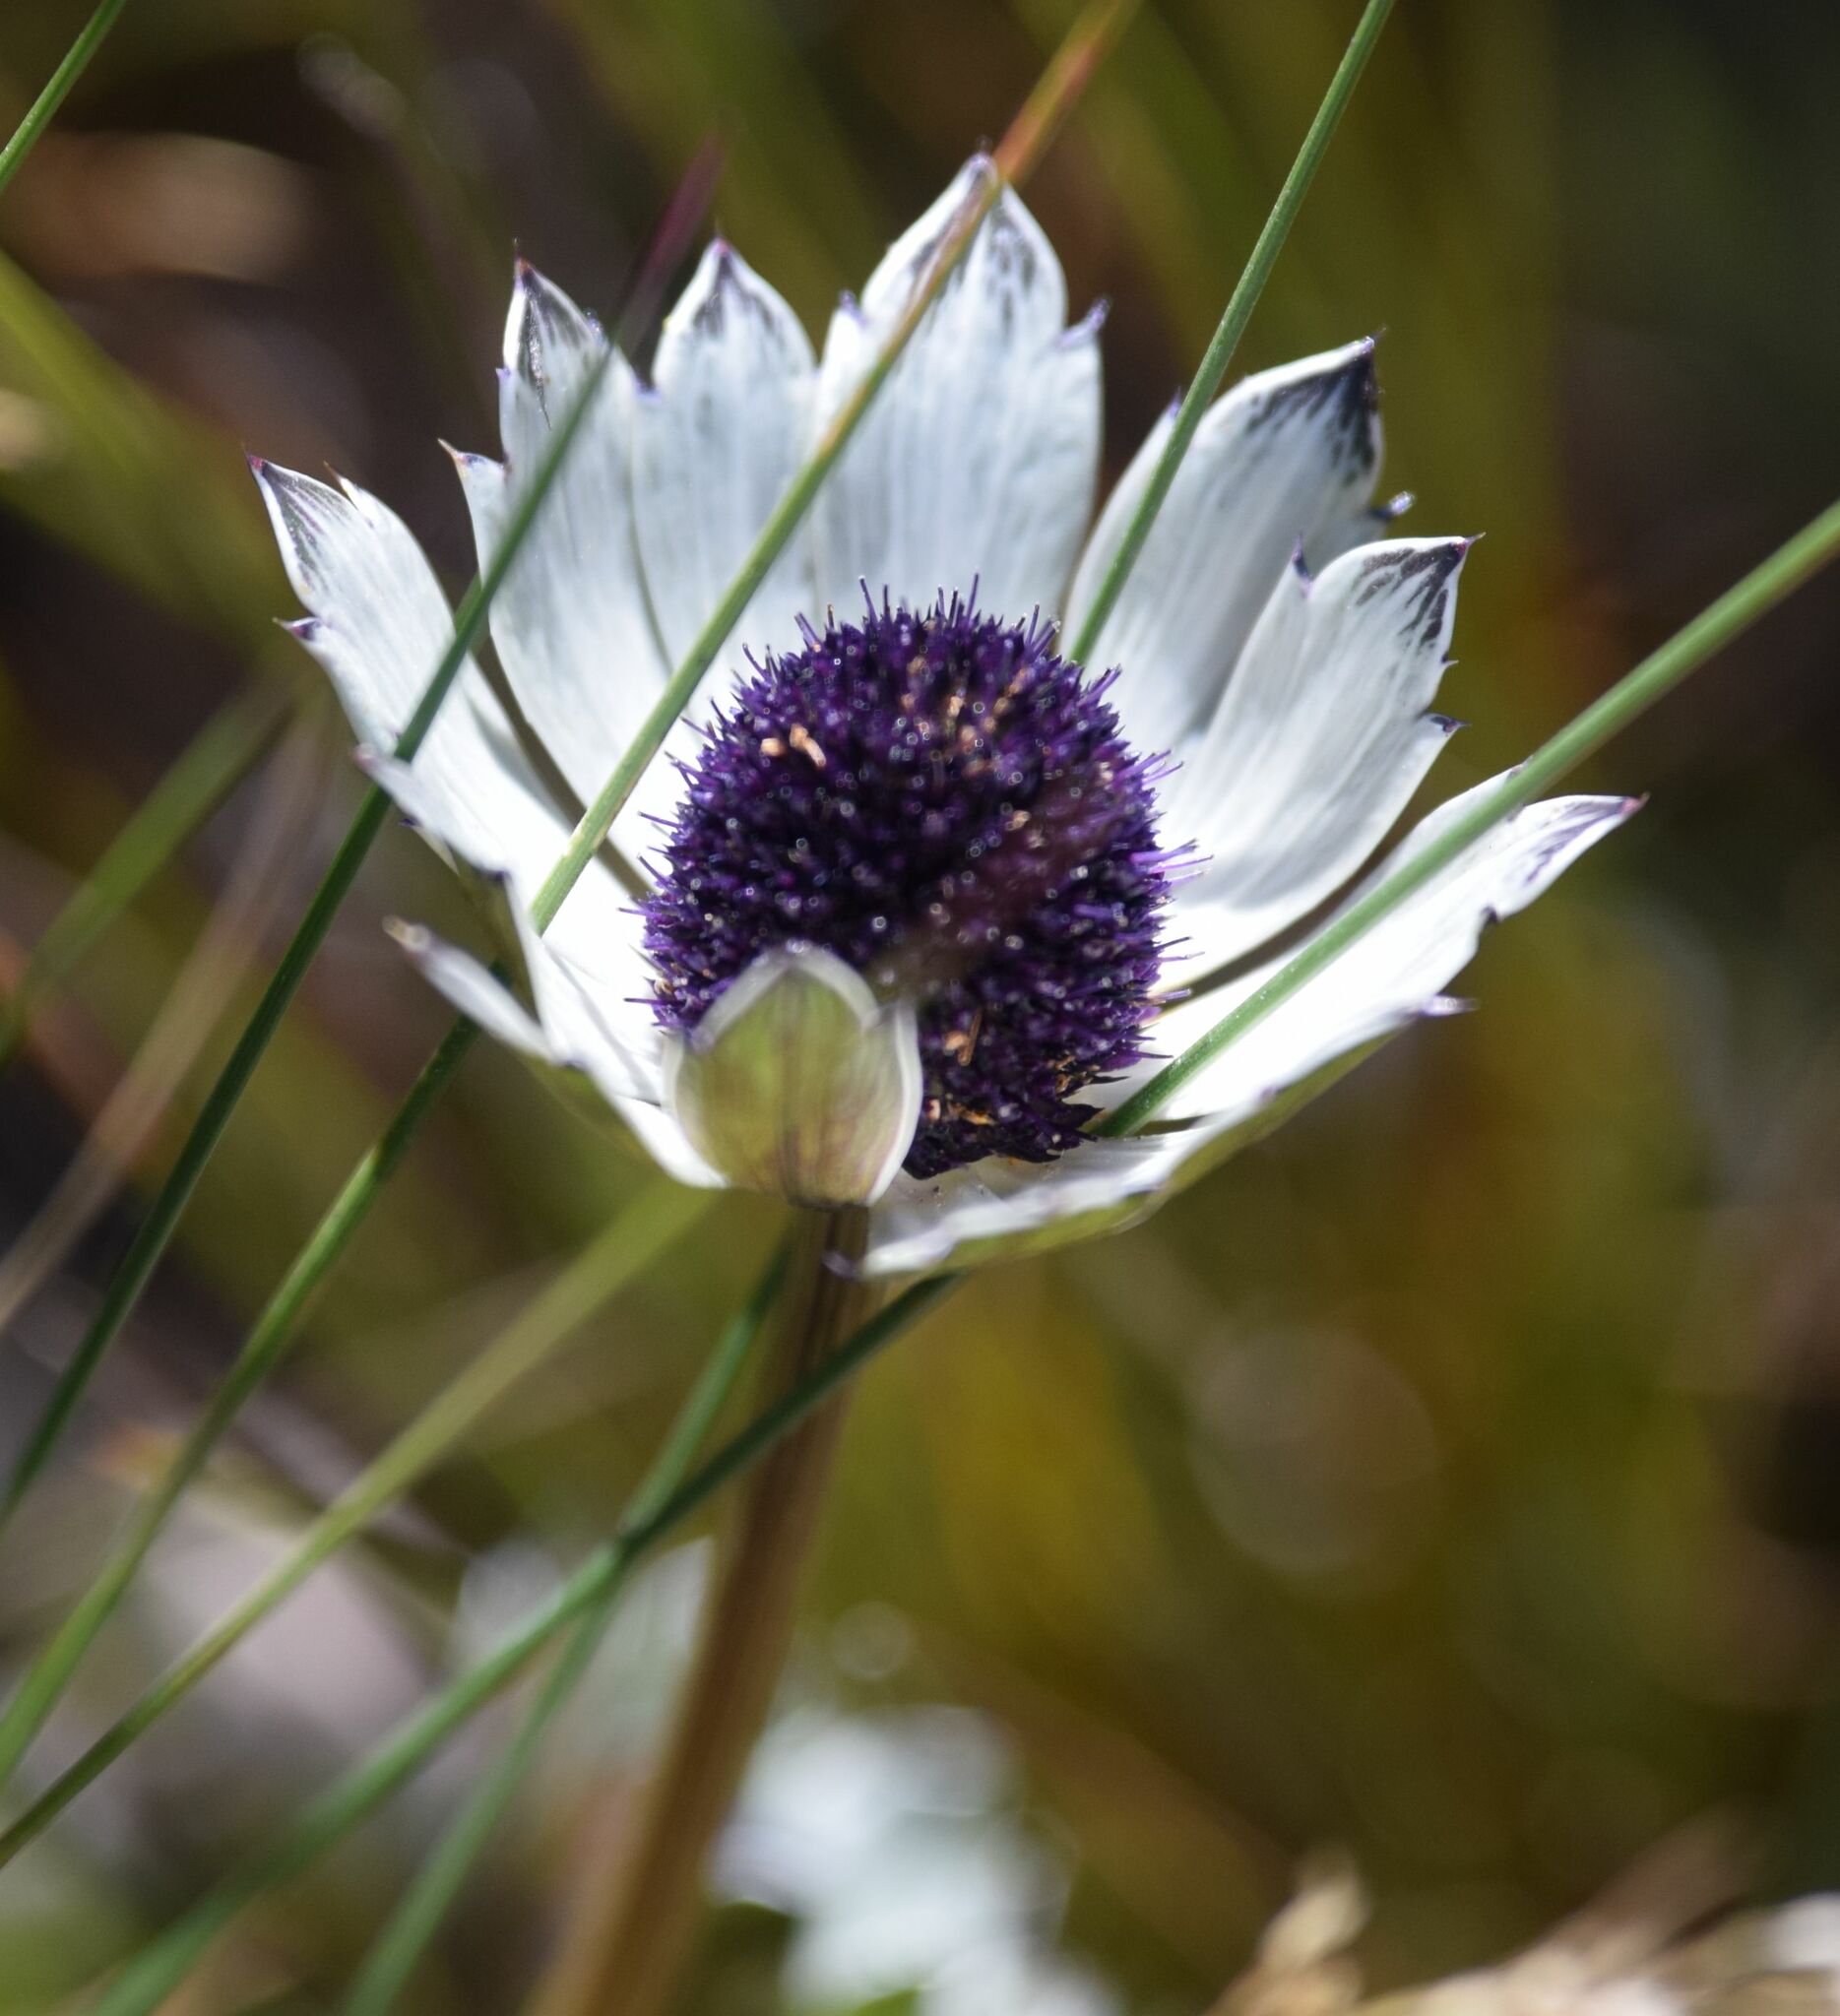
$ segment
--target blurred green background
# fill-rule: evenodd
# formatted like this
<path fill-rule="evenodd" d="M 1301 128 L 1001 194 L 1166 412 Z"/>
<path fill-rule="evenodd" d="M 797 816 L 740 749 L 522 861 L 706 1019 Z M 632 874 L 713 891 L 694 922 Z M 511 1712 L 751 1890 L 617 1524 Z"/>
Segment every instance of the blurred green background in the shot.
<path fill-rule="evenodd" d="M 1377 1894 L 1363 1957 L 1379 1984 L 1475 1963 L 1538 1932 L 1683 1820 L 1730 1807 L 1756 1850 L 1735 1878 L 1769 1896 L 1840 1883 L 1840 601 L 1819 583 L 1598 762 L 1594 785 L 1652 792 L 1645 815 L 1486 950 L 1462 985 L 1484 1012 L 1408 1037 L 1265 1144 L 1125 1237 L 985 1275 L 862 1382 L 776 1746 L 730 1853 L 689 2008 L 843 2008 L 930 1981 L 925 2010 L 1197 2011 L 1240 1964 L 1306 1849 L 1345 1844 Z M 293 612 L 238 451 L 349 473 L 403 510 L 457 588 L 472 547 L 441 439 L 491 447 L 491 375 L 514 243 L 585 302 L 611 311 L 657 213 L 706 134 L 726 149 L 714 220 L 816 328 L 971 147 L 999 133 L 1072 11 L 1060 0 L 138 0 L 0 208 L 0 985 L 159 774 L 226 696 L 297 672 L 270 618 Z M 1403 0 L 1240 353 L 1247 370 L 1382 327 L 1388 485 L 1417 491 L 1410 531 L 1489 533 L 1468 573 L 1446 706 L 1474 722 L 1434 780 L 1440 791 L 1502 768 L 1830 498 L 1840 467 L 1840 12 L 1818 0 Z M 601 1535 L 775 1229 L 770 1209 L 736 1198 L 701 1228 L 0 1879 L 0 2012 L 49 2010 L 176 1909 Z M 63 1761 L 648 1176 L 545 1099 L 512 1058 L 481 1050 L 82 1679 L 35 1770 Z M 57 1473 L 0 1554 L 0 1655 L 14 1663 L 65 1608 L 154 1454 L 193 1414 L 266 1292 L 446 1023 L 378 928 L 392 911 L 467 928 L 449 878 L 411 837 L 380 845 Z M 358 792 L 327 707 L 291 737 L 84 964 L 0 1086 L 0 1239 L 40 1210 L 189 960 L 171 1106 L 146 1128 L 129 1188 L 16 1311 L 0 1354 L 0 1437 L 22 1436 Z M 1355 18 L 1353 0 L 1151 0 L 1028 192 L 1083 303 L 1107 296 L 1108 467 L 1115 470 L 1193 364 Z M 604 1867 L 698 1568 L 667 1556 L 415 1989 L 431 2016 L 514 2009 L 571 1894 Z M 239 1931 L 188 2011 L 325 2009 L 452 1798 L 507 1725 L 492 1719 L 358 1843 Z M 88 9 L 32 0 L 0 19 L 0 123 L 11 126 Z"/>

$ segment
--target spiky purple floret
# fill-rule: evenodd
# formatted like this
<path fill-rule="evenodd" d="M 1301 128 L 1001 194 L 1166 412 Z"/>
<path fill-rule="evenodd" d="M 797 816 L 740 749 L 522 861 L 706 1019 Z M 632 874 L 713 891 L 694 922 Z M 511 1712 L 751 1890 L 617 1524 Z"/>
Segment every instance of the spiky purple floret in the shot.
<path fill-rule="evenodd" d="M 1110 684 L 1053 654 L 1051 626 L 1007 624 L 954 598 L 923 612 L 870 603 L 861 623 L 803 631 L 804 649 L 757 665 L 708 730 L 663 851 L 658 888 L 645 910 L 647 947 L 657 967 L 657 1016 L 667 1029 L 689 1033 L 724 991 L 764 950 L 803 942 L 834 951 L 883 994 L 917 1002 L 924 1075 L 922 1114 L 905 1168 L 924 1177 L 997 1154 L 1042 1163 L 1074 1145 L 1094 1109 L 1071 1095 L 1137 1060 L 1163 949 L 1160 924 L 1174 857 L 1156 844 L 1155 788 L 1164 768 L 1132 753 L 1105 697 Z"/>

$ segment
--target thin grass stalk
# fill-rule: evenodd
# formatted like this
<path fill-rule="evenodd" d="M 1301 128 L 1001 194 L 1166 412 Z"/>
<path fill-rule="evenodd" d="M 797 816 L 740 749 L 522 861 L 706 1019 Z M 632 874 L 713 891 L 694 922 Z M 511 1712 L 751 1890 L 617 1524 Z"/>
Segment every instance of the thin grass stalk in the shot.
<path fill-rule="evenodd" d="M 1392 0 L 1368 1 L 1204 353 L 1203 359 L 1179 406 L 1170 438 L 1078 631 L 1067 647 L 1067 656 L 1082 663 L 1088 659 L 1162 508 L 1209 404 L 1213 400 L 1391 11 Z"/>
<path fill-rule="evenodd" d="M 282 727 L 313 690 L 304 682 L 263 681 L 238 694 L 215 713 L 125 823 L 85 879 L 45 928 L 0 1012 L 0 1070 L 11 1061 L 28 1036 L 34 1011 L 72 971 L 100 936 L 203 826 L 271 748 Z"/>
<path fill-rule="evenodd" d="M 319 1567 L 451 1450 L 506 1392 L 553 1354 L 588 1319 L 690 1226 L 707 1206 L 710 1194 L 666 1184 L 649 1190 L 551 1281 L 344 1489 L 220 1618 L 0 1837 L 0 1863 L 185 1695 Z M 82 1648 L 113 1606 L 174 1498 L 196 1473 L 201 1434 L 197 1431 L 137 1512 L 132 1537 L 139 1551 L 122 1550 L 90 1589 L 21 1686 L 21 1730 L 42 1721 Z M 8 1754 L 16 1762 L 21 1738 L 14 1736 Z"/>
<path fill-rule="evenodd" d="M 122 11 L 126 0 L 101 0 L 5 146 L 0 149 L 0 192 L 6 188 L 91 61 Z"/>
<path fill-rule="evenodd" d="M 1840 553 L 1840 505 L 1837 501 L 1558 731 L 1465 813 L 1330 924 L 1268 980 L 1108 1116 L 1095 1132 L 1111 1136 L 1136 1132 L 1194 1075 L 1269 1015 L 1494 828 L 1574 769 Z"/>
<path fill-rule="evenodd" d="M 457 1898 L 473 1866 L 534 1764 L 550 1730 L 583 1678 L 612 1617 L 627 1577 L 624 1570 L 608 1579 L 583 1616 L 499 1759 L 474 1789 L 377 1936 L 349 1988 L 342 2016 L 387 2016 Z M 750 1298 L 726 1329 L 632 1500 L 627 1517 L 641 1521 L 651 1516 L 679 1485 L 731 1392 L 781 1288 L 788 1255 L 783 1247 L 768 1267 Z"/>
<path fill-rule="evenodd" d="M 359 1824 L 468 1718 L 505 1686 L 545 1642 L 588 1612 L 614 1577 L 793 1430 L 840 1386 L 952 1293 L 968 1275 L 944 1272 L 906 1289 L 812 1373 L 727 1442 L 650 1515 L 626 1526 L 481 1663 L 448 1683 L 391 1738 L 280 1833 L 264 1855 L 186 1914 L 142 1956 L 98 2007 L 97 2016 L 148 2016 L 222 1928 L 246 1905 L 310 1864 Z M 1640 673 L 1645 689 L 1617 724 L 1622 726 L 1840 553 L 1840 504 L 1834 505 L 1639 665 L 1611 693 L 1621 694 Z M 1602 734 L 1566 730 L 1541 751 L 1569 740 L 1574 763 L 1596 749 Z M 1601 718 L 1599 702 L 1571 725 L 1579 730 Z M 7 1852 L 30 1813 L 0 1840 L 0 1853 Z M 1562 771 L 1548 766 L 1543 783 L 1555 782 Z"/>
<path fill-rule="evenodd" d="M 51 1453 L 95 1369 L 138 1300 L 225 1128 L 394 804 L 387 794 L 373 785 L 331 861 L 248 1024 L 207 1097 L 192 1129 L 103 1295 L 101 1305 L 61 1376 L 0 1497 L 0 1528 L 11 1516 Z M 504 542 L 463 600 L 452 640 L 392 753 L 400 762 L 412 758 L 481 633 L 490 602 L 510 570 L 605 373 L 603 359 L 554 436 L 535 482 L 509 525 Z M 4 1726 L 0 1724 L 0 1759 L 5 1759 Z"/>
<path fill-rule="evenodd" d="M 250 841 L 144 1041 L 102 1103 L 76 1154 L 44 1202 L 0 1258 L 0 1336 L 42 1288 L 105 1209 L 150 1140 L 245 976 L 288 889 L 287 866 L 305 843 L 316 818 L 325 758 L 308 731 L 291 737 L 277 764 Z"/>

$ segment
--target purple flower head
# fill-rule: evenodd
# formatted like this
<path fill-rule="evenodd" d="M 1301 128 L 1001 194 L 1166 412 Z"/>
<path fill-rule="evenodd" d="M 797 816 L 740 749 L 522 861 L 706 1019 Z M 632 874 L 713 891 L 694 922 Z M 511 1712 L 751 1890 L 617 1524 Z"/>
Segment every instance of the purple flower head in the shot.
<path fill-rule="evenodd" d="M 1130 750 L 1106 696 L 1113 675 L 1092 678 L 1054 653 L 1051 625 L 1006 623 L 954 597 L 921 613 L 883 598 L 857 624 L 801 625 L 804 649 L 760 663 L 707 727 L 644 912 L 646 946 L 657 968 L 655 1012 L 665 1028 L 687 1035 L 755 959 L 779 946 L 815 945 L 844 959 L 884 998 L 906 997 L 917 1007 L 923 1076 L 922 1114 L 904 1167 L 925 1177 L 995 1154 L 1041 1164 L 1075 1145 L 1094 1109 L 1073 1095 L 1137 1060 L 1163 953 L 1162 916 L 1174 856 L 1156 843 L 1155 787 L 1167 768 Z"/>

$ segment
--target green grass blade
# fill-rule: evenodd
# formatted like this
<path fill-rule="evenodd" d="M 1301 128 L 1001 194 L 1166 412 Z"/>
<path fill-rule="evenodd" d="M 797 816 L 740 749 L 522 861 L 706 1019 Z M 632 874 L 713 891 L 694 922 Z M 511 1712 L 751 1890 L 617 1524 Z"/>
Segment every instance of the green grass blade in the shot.
<path fill-rule="evenodd" d="M 576 1258 L 311 1523 L 231 1607 L 0 1836 L 0 1862 L 8 1859 L 137 1738 L 182 1698 L 320 1566 L 455 1445 L 509 1389 L 561 1346 L 591 1315 L 692 1224 L 713 1195 L 664 1184 L 651 1190 Z M 117 1599 L 145 1546 L 130 1561 L 116 1556 L 28 1676 L 15 1702 L 30 1701 L 41 1720 L 98 1622 Z M 162 1480 L 158 1513 L 151 1498 L 137 1520 L 137 1538 L 155 1529 L 198 1466 L 179 1461 Z M 220 1424 L 245 1396 L 254 1375 L 239 1365 L 242 1376 L 225 1382 L 213 1404 Z M 8 1754 L 16 1759 L 24 1738 L 14 1735 Z M 187 1453 L 204 1439 L 195 1429 Z"/>
<path fill-rule="evenodd" d="M 7 186 L 83 73 L 123 10 L 126 0 L 101 0 L 4 148 L 0 148 L 0 192 Z"/>
<path fill-rule="evenodd" d="M 387 2016 L 459 1894 L 470 1871 L 535 1761 L 547 1732 L 585 1673 L 612 1616 L 627 1578 L 623 1571 L 609 1578 L 582 1617 L 502 1755 L 474 1789 L 381 1930 L 352 1983 L 343 2016 Z M 633 1500 L 629 1518 L 650 1518 L 679 1484 L 726 1402 L 776 1298 L 787 1261 L 782 1247 L 750 1298 L 725 1331 Z"/>
<path fill-rule="evenodd" d="M 1088 659 L 1160 512 L 1206 410 L 1218 389 L 1390 12 L 1393 0 L 1369 0 L 1321 102 L 1179 408 L 1168 444 L 1076 635 L 1067 646 L 1067 655 L 1081 663 Z"/>
<path fill-rule="evenodd" d="M 65 978 L 94 944 L 206 822 L 266 752 L 307 689 L 262 683 L 239 693 L 214 715 L 122 827 L 85 880 L 40 936 L 14 990 L 0 1009 L 0 1069 L 10 1061 L 28 1033 L 34 1007 Z"/>
<path fill-rule="evenodd" d="M 393 805 L 387 795 L 373 786 L 344 839 L 230 1056 L 212 1087 L 181 1150 L 103 1296 L 102 1303 L 59 1380 L 0 1497 L 0 1526 L 10 1516 L 44 1466 L 90 1380 L 137 1300 L 178 1223 L 190 1196 Z M 493 561 L 470 588 L 457 614 L 454 636 L 392 752 L 402 761 L 414 755 L 480 634 L 491 602 L 530 532 L 594 399 L 612 355 L 610 348 L 599 362 L 554 436 L 529 492 L 514 513 Z"/>
<path fill-rule="evenodd" d="M 1481 838 L 1562 778 L 1840 553 L 1840 502 L 1835 503 L 1615 684 L 1435 839 L 1355 904 L 1194 1044 L 1174 1058 L 1095 1131 L 1108 1135 L 1132 1133 L 1151 1120 L 1167 1101 L 1223 1050 L 1263 1020 Z"/>

